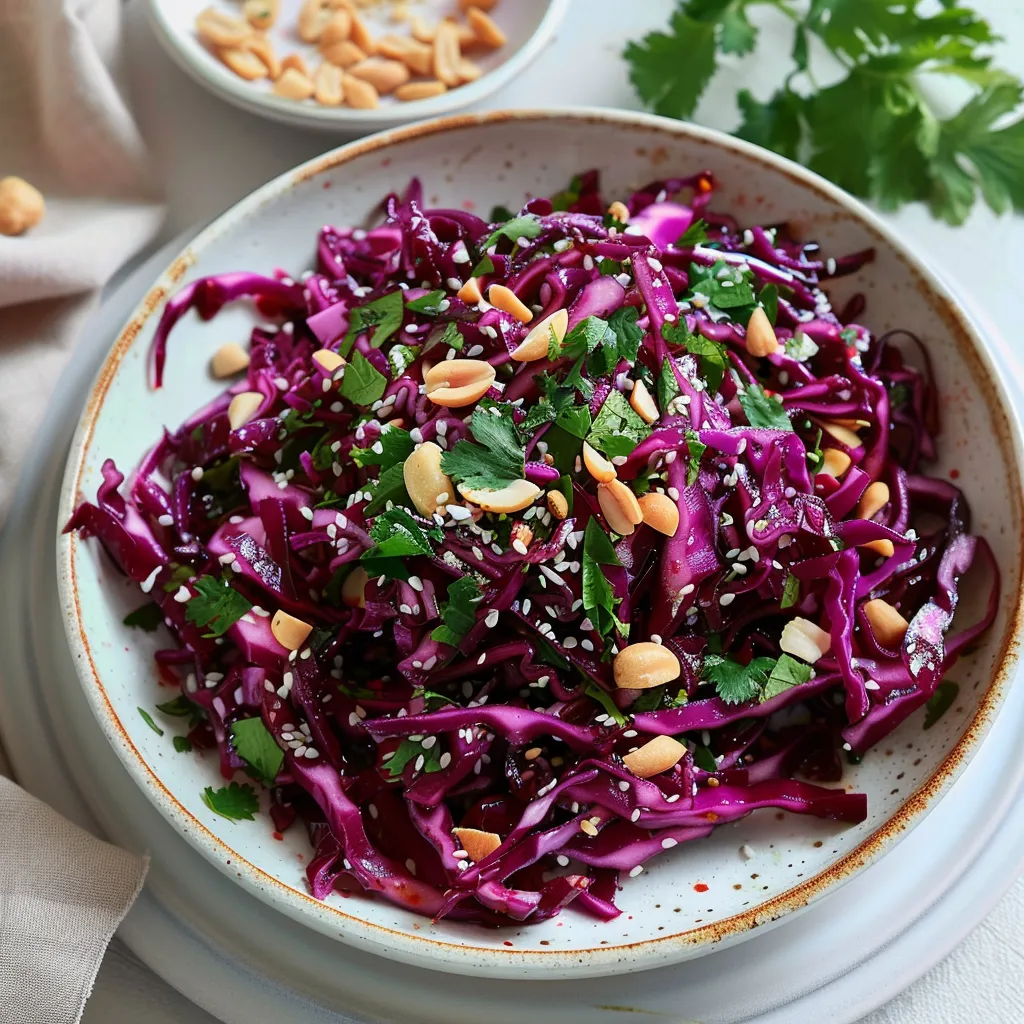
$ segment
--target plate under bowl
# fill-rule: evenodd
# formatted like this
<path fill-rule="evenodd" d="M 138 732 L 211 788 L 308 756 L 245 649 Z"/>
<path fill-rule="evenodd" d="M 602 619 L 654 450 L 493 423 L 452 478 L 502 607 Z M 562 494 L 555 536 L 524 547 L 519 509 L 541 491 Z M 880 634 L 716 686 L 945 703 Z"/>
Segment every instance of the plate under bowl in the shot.
<path fill-rule="evenodd" d="M 863 206 L 795 164 L 718 133 L 663 119 L 615 111 L 502 112 L 453 118 L 399 129 L 341 148 L 285 174 L 248 197 L 204 230 L 164 272 L 118 337 L 95 383 L 72 446 L 61 501 L 61 522 L 82 498 L 94 495 L 104 457 L 127 469 L 135 465 L 164 425 L 175 426 L 219 389 L 205 372 L 210 352 L 227 338 L 247 336 L 254 318 L 242 303 L 206 324 L 189 315 L 174 331 L 163 390 L 148 390 L 145 355 L 162 308 L 172 292 L 198 276 L 241 269 L 267 273 L 281 267 L 296 276 L 313 263 L 317 230 L 325 223 L 368 223 L 383 193 L 403 188 L 413 172 L 422 178 L 428 203 L 482 210 L 557 190 L 580 169 L 600 167 L 609 196 L 661 177 L 709 169 L 722 185 L 718 205 L 750 223 L 790 222 L 799 237 L 819 240 L 834 255 L 874 246 L 876 261 L 836 286 L 837 299 L 862 291 L 868 303 L 863 319 L 875 332 L 909 326 L 927 341 L 942 398 L 944 426 L 936 475 L 958 478 L 974 510 L 973 530 L 988 537 L 1003 572 L 1002 604 L 992 630 L 955 667 L 961 697 L 927 734 L 916 714 L 847 773 L 844 784 L 869 796 L 869 818 L 854 827 L 761 812 L 661 857 L 619 894 L 623 917 L 605 925 L 570 911 L 544 924 L 495 932 L 451 922 L 436 924 L 385 903 L 354 897 L 316 901 L 306 892 L 303 869 L 310 850 L 300 829 L 275 842 L 268 819 L 233 824 L 209 812 L 199 795 L 220 776 L 214 759 L 175 754 L 169 729 L 159 737 L 138 714 L 158 698 L 152 652 L 162 641 L 123 628 L 122 616 L 140 603 L 137 587 L 124 581 L 95 543 L 64 535 L 59 541 L 58 576 L 66 629 L 83 687 L 104 731 L 129 771 L 157 807 L 194 846 L 245 889 L 312 928 L 388 957 L 455 973 L 537 978 L 578 977 L 654 967 L 731 945 L 821 898 L 885 853 L 935 804 L 976 751 L 1012 680 L 1021 630 L 1021 446 L 1019 425 L 986 351 L 984 332 L 966 316 L 927 267 Z M 968 623 L 980 612 L 984 588 L 967 585 L 958 614 Z M 745 843 L 757 852 L 750 862 L 738 854 Z"/>

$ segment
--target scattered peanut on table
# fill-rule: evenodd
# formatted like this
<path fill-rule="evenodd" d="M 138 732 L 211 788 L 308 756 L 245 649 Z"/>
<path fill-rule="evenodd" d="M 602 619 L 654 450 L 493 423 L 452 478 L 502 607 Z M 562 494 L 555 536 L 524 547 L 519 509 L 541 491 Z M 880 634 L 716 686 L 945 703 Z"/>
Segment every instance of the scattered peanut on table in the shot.
<path fill-rule="evenodd" d="M 45 210 L 44 197 L 36 188 L 20 177 L 11 176 L 0 179 L 0 235 L 13 236 L 20 235 L 34 227 L 42 220 Z"/>
<path fill-rule="evenodd" d="M 249 82 L 267 80 L 274 95 L 295 102 L 309 102 L 325 107 L 376 108 L 386 95 L 401 103 L 429 99 L 478 79 L 485 70 L 467 55 L 467 51 L 493 52 L 506 44 L 506 35 L 493 16 L 499 0 L 452 0 L 452 13 L 433 25 L 420 14 L 411 15 L 407 0 L 304 0 L 289 21 L 287 4 L 279 0 L 226 0 L 208 7 L 195 18 L 196 37 L 234 74 Z M 376 38 L 365 15 L 370 8 L 388 16 L 389 30 Z M 305 48 L 278 53 L 268 33 L 273 28 Z"/>

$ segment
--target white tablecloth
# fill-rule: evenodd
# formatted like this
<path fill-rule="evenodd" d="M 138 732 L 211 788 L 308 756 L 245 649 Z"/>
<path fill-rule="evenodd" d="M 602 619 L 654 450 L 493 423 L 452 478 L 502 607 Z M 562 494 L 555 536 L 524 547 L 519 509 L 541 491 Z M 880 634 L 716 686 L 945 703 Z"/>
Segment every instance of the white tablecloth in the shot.
<path fill-rule="evenodd" d="M 209 95 L 174 66 L 153 38 L 139 0 L 129 0 L 128 35 L 131 98 L 166 188 L 170 214 L 164 231 L 167 240 L 195 223 L 207 221 L 257 186 L 295 164 L 345 140 L 289 128 L 245 114 Z M 980 928 L 948 959 L 893 1002 L 868 1018 L 863 1024 L 1022 1024 L 1024 1017 L 1024 879 Z M 521 77 L 486 106 L 549 106 L 555 103 L 636 107 L 636 102 L 618 54 L 624 40 L 665 24 L 674 4 L 669 0 L 646 0 L 623 5 L 620 0 L 577 0 L 555 44 Z M 931 220 L 924 209 L 910 208 L 891 218 L 909 239 L 975 299 L 1014 344 L 1020 335 L 1021 271 L 1024 266 L 1024 217 L 998 219 L 979 208 L 966 227 L 956 232 Z M 115 943 L 104 965 L 84 1019 L 87 1024 L 212 1024 L 212 1019 L 163 984 Z M 973 6 L 989 17 L 1007 42 L 1000 47 L 1000 62 L 1018 72 L 1024 70 L 1024 0 L 974 0 Z M 727 76 L 706 98 L 699 113 L 702 121 L 729 129 L 736 122 L 731 100 L 739 78 Z M 966 240 L 985 246 L 970 263 L 961 262 Z M 745 78 L 743 84 L 758 90 L 760 81 Z"/>

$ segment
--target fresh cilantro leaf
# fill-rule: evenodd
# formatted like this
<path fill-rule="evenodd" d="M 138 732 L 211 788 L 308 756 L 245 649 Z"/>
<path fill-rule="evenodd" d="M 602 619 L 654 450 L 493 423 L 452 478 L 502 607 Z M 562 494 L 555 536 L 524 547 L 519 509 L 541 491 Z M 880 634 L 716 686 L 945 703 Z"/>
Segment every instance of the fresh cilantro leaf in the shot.
<path fill-rule="evenodd" d="M 173 745 L 176 752 L 181 753 L 190 753 L 193 749 L 193 745 L 187 736 L 175 735 L 173 738 Z"/>
<path fill-rule="evenodd" d="M 588 521 L 585 533 L 582 566 L 582 595 L 584 611 L 601 635 L 606 638 L 614 629 L 625 636 L 628 632 L 628 626 L 622 623 L 614 613 L 619 603 L 601 567 L 608 565 L 616 566 L 621 564 L 617 556 L 610 538 L 594 516 Z"/>
<path fill-rule="evenodd" d="M 489 217 L 490 223 L 502 223 L 511 220 L 515 215 L 511 210 L 502 204 L 499 204 L 492 207 Z"/>
<path fill-rule="evenodd" d="M 894 384 L 889 387 L 889 403 L 891 408 L 897 408 L 907 403 L 911 398 L 912 392 L 909 386 L 905 384 Z"/>
<path fill-rule="evenodd" d="M 704 662 L 702 677 L 713 683 L 720 698 L 727 704 L 740 704 L 757 698 L 763 690 L 775 665 L 774 659 L 765 657 L 754 658 L 748 665 L 743 665 L 730 658 L 715 654 L 706 654 Z"/>
<path fill-rule="evenodd" d="M 956 700 L 959 694 L 959 684 L 949 679 L 938 684 L 935 691 L 925 705 L 925 717 L 923 728 L 928 731 L 936 724 Z"/>
<path fill-rule="evenodd" d="M 785 351 L 788 356 L 798 361 L 805 362 L 813 358 L 819 351 L 818 345 L 805 333 L 799 330 L 785 343 Z"/>
<path fill-rule="evenodd" d="M 280 770 L 284 760 L 283 752 L 260 718 L 256 717 L 233 722 L 230 728 L 233 746 L 238 755 L 252 770 L 253 776 L 268 787 L 272 786 Z"/>
<path fill-rule="evenodd" d="M 690 225 L 684 234 L 675 243 L 678 248 L 691 248 L 703 244 L 708 241 L 707 224 L 702 218 L 697 218 Z"/>
<path fill-rule="evenodd" d="M 380 348 L 387 339 L 401 327 L 404 315 L 403 291 L 399 289 L 362 306 L 351 309 L 350 325 L 339 351 L 342 358 L 348 358 L 356 339 L 362 334 L 374 328 L 370 344 L 375 348 Z"/>
<path fill-rule="evenodd" d="M 185 611 L 187 620 L 197 626 L 209 628 L 209 632 L 202 635 L 208 638 L 221 636 L 236 622 L 252 609 L 252 604 L 241 594 L 232 588 L 227 581 L 207 575 L 194 580 L 193 587 L 197 593 L 187 601 Z"/>
<path fill-rule="evenodd" d="M 405 461 L 413 452 L 415 445 L 408 431 L 395 427 L 388 427 L 381 434 L 378 440 L 370 448 L 352 448 L 350 457 L 358 466 L 363 467 L 374 465 L 381 466 L 383 470 Z"/>
<path fill-rule="evenodd" d="M 758 296 L 758 303 L 764 310 L 770 322 L 773 326 L 777 323 L 779 292 L 777 286 L 773 284 L 768 284 L 761 291 Z"/>
<path fill-rule="evenodd" d="M 355 405 L 368 406 L 382 397 L 387 387 L 387 378 L 374 367 L 361 353 L 357 352 L 347 367 L 342 379 L 341 394 Z"/>
<path fill-rule="evenodd" d="M 255 790 L 250 785 L 231 782 L 229 786 L 214 790 L 210 787 L 206 787 L 202 794 L 203 803 L 213 812 L 229 820 L 255 820 L 255 814 L 259 809 L 259 801 Z"/>
<path fill-rule="evenodd" d="M 419 772 L 432 773 L 441 770 L 440 759 L 442 751 L 439 744 L 435 743 L 430 749 L 424 749 L 421 741 L 406 738 L 402 740 L 392 757 L 386 762 L 385 767 L 391 778 L 396 779 L 400 777 L 408 764 L 414 764 L 414 774 Z M 422 756 L 423 762 L 417 770 L 416 765 Z"/>
<path fill-rule="evenodd" d="M 627 724 L 627 718 L 614 702 L 611 695 L 592 681 L 588 680 L 585 685 L 584 692 L 603 707 L 604 713 L 610 717 L 617 725 L 621 726 Z"/>
<path fill-rule="evenodd" d="M 688 429 L 685 434 L 688 453 L 688 461 L 686 482 L 688 487 L 694 485 L 699 477 L 701 461 L 707 446 L 700 441 L 696 432 Z"/>
<path fill-rule="evenodd" d="M 313 403 L 313 408 L 303 411 L 291 408 L 281 419 L 281 429 L 288 435 L 293 435 L 308 428 L 324 426 L 323 422 L 317 419 L 318 411 L 320 404 L 319 400 Z"/>
<path fill-rule="evenodd" d="M 670 404 L 681 392 L 680 388 L 671 364 L 670 359 L 666 358 L 663 362 L 656 384 L 656 390 L 659 410 L 667 411 Z"/>
<path fill-rule="evenodd" d="M 800 583 L 798 578 L 789 572 L 786 579 L 780 604 L 780 608 L 784 610 L 796 605 L 800 599 Z"/>
<path fill-rule="evenodd" d="M 133 628 L 139 628 L 147 632 L 155 631 L 162 623 L 164 617 L 160 606 L 155 603 L 151 602 L 126 615 L 123 621 L 124 625 Z"/>
<path fill-rule="evenodd" d="M 577 391 L 588 401 L 594 395 L 595 387 L 591 381 L 582 375 L 583 368 L 586 357 L 581 355 L 576 361 L 563 381 L 564 385 Z"/>
<path fill-rule="evenodd" d="M 455 322 L 449 322 L 446 326 L 440 342 L 457 351 L 461 351 L 464 347 L 464 339 Z"/>
<path fill-rule="evenodd" d="M 890 40 L 898 39 L 906 28 L 908 20 L 918 17 L 912 11 L 914 4 L 895 3 L 891 0 L 811 0 L 806 27 L 820 36 L 829 47 L 853 58 L 863 55 L 869 46 L 880 47 Z"/>
<path fill-rule="evenodd" d="M 489 254 L 485 255 L 474 268 L 471 274 L 472 278 L 478 278 L 495 272 L 495 266 Z"/>
<path fill-rule="evenodd" d="M 591 415 L 589 405 L 568 406 L 557 414 L 555 420 L 556 425 L 573 436 L 582 439 L 586 437 L 591 428 Z"/>
<path fill-rule="evenodd" d="M 450 583 L 447 590 L 447 601 L 441 605 L 440 609 L 443 625 L 436 628 L 432 633 L 432 638 L 454 647 L 458 647 L 464 636 L 475 626 L 477 606 L 483 595 L 476 581 L 471 576 L 465 575 Z"/>
<path fill-rule="evenodd" d="M 433 555 L 433 549 L 429 537 L 409 512 L 400 507 L 395 506 L 377 516 L 370 528 L 370 535 L 376 545 L 361 556 L 363 561 L 385 558 L 399 558 L 418 555 Z"/>
<path fill-rule="evenodd" d="M 713 773 L 718 771 L 718 765 L 714 756 L 710 749 L 706 746 L 702 744 L 698 744 L 695 748 L 693 754 L 694 765 L 706 772 Z"/>
<path fill-rule="evenodd" d="M 594 352 L 606 339 L 615 340 L 607 321 L 595 316 L 589 316 L 571 329 L 559 345 L 553 332 L 548 356 L 549 360 L 564 357 L 576 359 Z"/>
<path fill-rule="evenodd" d="M 142 708 L 138 706 L 137 710 L 144 721 L 157 735 L 162 736 L 164 735 L 164 730 L 157 725 L 150 714 Z"/>
<path fill-rule="evenodd" d="M 392 372 L 392 376 L 397 379 L 403 375 L 405 371 L 418 357 L 420 353 L 420 347 L 401 344 L 394 344 L 387 353 L 388 364 Z"/>
<path fill-rule="evenodd" d="M 625 360 L 632 366 L 637 362 L 640 344 L 643 337 L 643 331 L 637 326 L 638 310 L 631 306 L 622 306 L 608 317 L 608 325 L 615 337 L 617 348 L 618 359 Z"/>
<path fill-rule="evenodd" d="M 687 352 L 698 357 L 700 361 L 701 373 L 705 379 L 709 392 L 715 394 L 720 387 L 729 363 L 727 352 L 724 344 L 689 331 L 685 321 L 681 319 L 678 323 L 663 325 L 662 333 L 666 341 L 670 344 L 683 346 Z"/>
<path fill-rule="evenodd" d="M 167 703 L 155 705 L 161 713 L 174 717 L 184 717 L 192 715 L 196 712 L 197 707 L 182 694 Z"/>
<path fill-rule="evenodd" d="M 387 507 L 389 501 L 396 505 L 411 507 L 411 501 L 405 486 L 403 465 L 397 464 L 384 470 L 375 484 L 364 487 L 364 491 L 368 489 L 372 492 L 372 497 L 365 507 L 364 511 L 367 516 L 376 515 Z"/>
<path fill-rule="evenodd" d="M 767 396 L 762 388 L 757 383 L 750 383 L 737 395 L 751 428 L 768 428 L 789 431 L 793 430 L 792 423 L 779 398 Z"/>
<path fill-rule="evenodd" d="M 463 439 L 442 456 L 442 472 L 472 489 L 499 489 L 523 478 L 525 464 L 524 451 L 519 439 L 511 407 L 504 405 L 488 407 L 477 406 L 470 421 L 470 431 L 479 444 Z"/>
<path fill-rule="evenodd" d="M 617 276 L 622 273 L 624 268 L 622 263 L 609 258 L 605 258 L 597 264 L 599 276 Z"/>
<path fill-rule="evenodd" d="M 444 290 L 433 290 L 415 299 L 406 301 L 406 308 L 411 311 L 428 315 L 435 316 L 442 311 L 439 305 L 446 297 Z"/>
<path fill-rule="evenodd" d="M 246 503 L 247 497 L 240 478 L 240 458 L 235 456 L 225 460 L 218 465 L 204 468 L 204 473 L 197 491 L 198 498 L 208 519 L 215 519 L 228 514 Z"/>
<path fill-rule="evenodd" d="M 686 119 L 692 115 L 716 69 L 716 26 L 713 22 L 699 21 L 688 13 L 685 5 L 678 5 L 671 18 L 668 33 L 651 32 L 640 43 L 630 42 L 622 53 L 629 67 L 630 79 L 646 106 L 664 116 Z"/>
<path fill-rule="evenodd" d="M 704 296 L 715 310 L 727 312 L 732 319 L 745 324 L 756 301 L 753 286 L 753 273 L 748 266 L 733 266 L 721 260 L 709 267 L 693 263 L 690 268 L 688 298 L 692 301 L 697 294 Z"/>
<path fill-rule="evenodd" d="M 810 680 L 813 671 L 811 666 L 797 660 L 787 654 L 782 654 L 772 669 L 768 679 L 758 699 L 763 703 L 796 686 L 802 685 Z"/>
<path fill-rule="evenodd" d="M 650 435 L 651 429 L 645 421 L 633 410 L 621 392 L 612 389 L 599 410 L 587 439 L 588 444 L 611 457 L 630 453 L 639 443 Z"/>
<path fill-rule="evenodd" d="M 497 228 L 481 245 L 481 250 L 485 251 L 495 244 L 502 238 L 509 239 L 513 244 L 517 243 L 519 238 L 531 239 L 537 237 L 543 229 L 541 221 L 535 216 L 529 214 L 511 218 Z"/>
<path fill-rule="evenodd" d="M 788 88 L 780 90 L 765 103 L 758 102 L 748 90 L 744 89 L 739 92 L 737 100 L 743 120 L 736 133 L 742 139 L 775 151 L 793 160 L 799 159 L 803 130 L 803 109 L 806 101 Z"/>
<path fill-rule="evenodd" d="M 554 211 L 566 211 L 573 205 L 579 201 L 583 185 L 582 180 L 579 175 L 575 175 L 572 179 L 567 188 L 551 196 L 551 202 Z"/>

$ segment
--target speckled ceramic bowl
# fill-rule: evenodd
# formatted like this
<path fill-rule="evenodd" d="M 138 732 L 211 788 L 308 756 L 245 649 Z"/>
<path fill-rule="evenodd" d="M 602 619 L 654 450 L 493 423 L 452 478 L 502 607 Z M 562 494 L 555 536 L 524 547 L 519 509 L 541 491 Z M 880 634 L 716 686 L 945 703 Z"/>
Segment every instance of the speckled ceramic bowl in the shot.
<path fill-rule="evenodd" d="M 927 813 L 977 750 L 1013 678 L 1021 629 L 1020 609 L 1022 504 L 1020 430 L 992 366 L 981 331 L 921 261 L 861 204 L 792 163 L 715 132 L 652 117 L 614 112 L 553 111 L 481 114 L 413 126 L 355 143 L 304 165 L 258 190 L 203 231 L 163 274 L 115 342 L 88 401 L 71 451 L 62 498 L 62 522 L 81 498 L 95 494 L 102 459 L 112 457 L 125 469 L 134 465 L 165 424 L 176 425 L 219 389 L 205 372 L 209 355 L 225 338 L 246 336 L 253 321 L 245 303 L 229 308 L 211 324 L 186 317 L 173 335 L 165 387 L 154 393 L 146 385 L 146 351 L 167 296 L 191 279 L 215 272 L 285 268 L 296 275 L 312 264 L 318 227 L 365 222 L 385 192 L 404 187 L 413 171 L 423 178 L 429 203 L 484 210 L 499 202 L 515 207 L 528 194 L 550 194 L 581 169 L 599 167 L 610 197 L 657 177 L 709 168 L 722 184 L 717 204 L 751 223 L 790 221 L 800 237 L 818 239 L 830 254 L 875 247 L 877 260 L 837 287 L 841 297 L 861 290 L 869 303 L 863 320 L 876 331 L 909 326 L 927 340 L 941 392 L 945 423 L 937 475 L 958 478 L 974 509 L 974 529 L 988 537 L 1004 574 L 997 621 L 979 645 L 954 668 L 961 696 L 936 726 L 924 733 L 919 712 L 847 774 L 844 785 L 868 793 L 869 817 L 856 827 L 774 813 L 758 813 L 659 858 L 619 894 L 623 917 L 605 925 L 570 910 L 547 924 L 497 932 L 446 922 L 437 925 L 384 903 L 358 897 L 317 902 L 305 890 L 303 868 L 310 851 L 300 828 L 275 842 L 268 818 L 234 824 L 209 812 L 199 795 L 219 778 L 214 758 L 175 754 L 170 721 L 162 737 L 149 728 L 136 710 L 160 699 L 151 655 L 162 639 L 123 628 L 122 615 L 140 602 L 137 588 L 126 584 L 93 542 L 61 536 L 58 566 L 67 633 L 85 691 L 99 721 L 128 770 L 158 808 L 203 854 L 239 883 L 238 899 L 256 896 L 320 931 L 396 959 L 451 972 L 545 978 L 607 974 L 683 960 L 732 944 L 819 899 L 880 857 Z M 971 622 L 981 607 L 985 586 L 967 584 L 959 615 Z M 745 843 L 755 852 L 749 861 L 739 854 Z"/>

